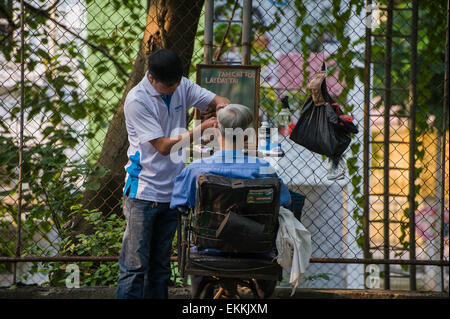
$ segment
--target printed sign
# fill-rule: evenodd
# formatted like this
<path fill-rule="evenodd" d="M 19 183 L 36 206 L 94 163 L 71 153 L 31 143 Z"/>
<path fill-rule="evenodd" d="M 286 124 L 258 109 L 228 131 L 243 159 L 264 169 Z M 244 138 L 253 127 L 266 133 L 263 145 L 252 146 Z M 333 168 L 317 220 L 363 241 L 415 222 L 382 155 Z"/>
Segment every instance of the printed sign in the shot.
<path fill-rule="evenodd" d="M 220 96 L 227 97 L 232 103 L 245 105 L 250 108 L 254 116 L 253 125 L 256 131 L 258 127 L 259 107 L 259 92 L 260 70 L 260 66 L 234 65 L 209 65 L 199 64 L 197 67 L 197 82 L 200 86 L 209 90 Z M 201 118 L 196 113 L 196 119 Z"/>

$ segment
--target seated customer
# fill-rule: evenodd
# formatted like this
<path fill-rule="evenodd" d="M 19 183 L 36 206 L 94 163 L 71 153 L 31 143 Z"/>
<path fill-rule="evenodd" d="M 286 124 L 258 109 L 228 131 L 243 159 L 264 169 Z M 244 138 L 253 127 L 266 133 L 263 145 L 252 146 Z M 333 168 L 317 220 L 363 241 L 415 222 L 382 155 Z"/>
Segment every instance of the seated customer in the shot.
<path fill-rule="evenodd" d="M 262 159 L 252 156 L 245 156 L 242 149 L 236 149 L 237 145 L 242 144 L 234 142 L 234 135 L 224 133 L 227 131 L 239 129 L 245 130 L 252 122 L 253 117 L 251 111 L 245 106 L 237 104 L 230 104 L 219 110 L 217 115 L 218 127 L 216 130 L 216 137 L 220 146 L 220 150 L 216 152 L 210 157 L 194 161 L 183 169 L 181 173 L 175 179 L 171 202 L 171 208 L 184 206 L 190 208 L 195 207 L 196 197 L 197 193 L 196 184 L 198 179 L 201 174 L 213 174 L 231 178 L 251 179 L 255 178 L 278 177 L 281 183 L 280 205 L 287 207 L 290 203 L 291 198 L 288 188 L 278 176 L 269 163 Z"/>
<path fill-rule="evenodd" d="M 186 207 L 191 208 L 195 207 L 197 195 L 197 180 L 201 174 L 213 174 L 231 178 L 250 179 L 272 177 L 277 177 L 281 180 L 280 203 L 281 206 L 288 206 L 291 200 L 289 191 L 287 187 L 279 177 L 269 163 L 262 159 L 251 156 L 245 156 L 241 149 L 237 149 L 237 145 L 242 144 L 237 142 L 233 134 L 228 134 L 231 129 L 238 131 L 245 130 L 252 122 L 252 114 L 248 107 L 237 104 L 231 104 L 218 111 L 217 116 L 218 125 L 216 137 L 220 146 L 220 150 L 214 153 L 211 157 L 194 161 L 189 165 L 183 169 L 181 173 L 175 179 L 170 208 L 181 207 Z M 192 295 L 195 297 L 202 278 L 197 276 L 191 276 L 192 288 Z M 264 281 L 258 281 L 259 287 L 269 284 L 275 286 L 274 282 L 269 283 Z"/>

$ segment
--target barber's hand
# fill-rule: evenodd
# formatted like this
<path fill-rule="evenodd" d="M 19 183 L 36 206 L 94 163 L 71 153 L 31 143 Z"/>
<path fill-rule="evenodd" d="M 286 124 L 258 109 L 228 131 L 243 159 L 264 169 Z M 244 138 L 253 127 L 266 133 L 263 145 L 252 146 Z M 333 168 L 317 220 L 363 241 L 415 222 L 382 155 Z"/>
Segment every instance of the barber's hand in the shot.
<path fill-rule="evenodd" d="M 200 113 L 201 119 L 204 120 L 211 118 L 216 116 L 216 109 L 214 107 L 210 106 L 205 110 L 205 111 Z"/>
<path fill-rule="evenodd" d="M 217 122 L 217 118 L 215 117 L 211 117 L 207 119 L 202 121 L 201 126 L 202 131 L 208 128 L 217 128 L 218 126 Z"/>
<path fill-rule="evenodd" d="M 216 95 L 214 99 L 213 98 L 214 103 L 216 106 L 215 110 L 216 112 L 223 108 L 231 103 L 231 102 L 228 98 L 221 96 Z"/>
<path fill-rule="evenodd" d="M 228 105 L 230 104 L 228 103 L 219 103 L 221 104 L 217 104 L 216 108 L 216 112 L 217 112 L 221 109 L 227 106 Z"/>

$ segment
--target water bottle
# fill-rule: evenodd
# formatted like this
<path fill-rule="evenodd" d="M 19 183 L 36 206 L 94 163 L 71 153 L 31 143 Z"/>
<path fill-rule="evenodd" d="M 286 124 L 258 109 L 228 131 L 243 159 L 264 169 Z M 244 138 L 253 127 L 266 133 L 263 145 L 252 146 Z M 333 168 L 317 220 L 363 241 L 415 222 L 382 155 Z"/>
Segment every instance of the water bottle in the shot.
<path fill-rule="evenodd" d="M 258 148 L 261 151 L 266 152 L 270 151 L 271 136 L 271 132 L 269 123 L 263 119 L 261 126 L 258 133 L 259 137 L 258 138 L 259 143 Z"/>

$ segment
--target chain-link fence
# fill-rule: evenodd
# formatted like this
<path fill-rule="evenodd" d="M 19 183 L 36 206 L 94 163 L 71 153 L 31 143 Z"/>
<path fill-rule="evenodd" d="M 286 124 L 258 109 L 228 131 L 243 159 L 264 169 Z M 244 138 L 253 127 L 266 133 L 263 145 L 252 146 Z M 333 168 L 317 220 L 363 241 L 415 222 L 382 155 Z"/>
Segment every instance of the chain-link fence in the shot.
<path fill-rule="evenodd" d="M 449 195 L 448 103 L 448 7 L 444 2 L 390 1 L 309 1 L 252 0 L 250 64 L 261 66 L 260 89 L 260 115 L 279 128 L 279 137 L 285 156 L 280 158 L 267 158 L 289 188 L 306 196 L 302 222 L 312 235 L 313 252 L 310 266 L 300 286 L 324 288 L 373 288 L 448 291 L 449 272 L 448 211 Z M 128 142 L 124 125 L 123 106 L 125 95 L 144 75 L 148 53 L 159 47 L 172 48 L 179 54 L 185 67 L 185 75 L 195 81 L 195 66 L 200 63 L 242 64 L 246 44 L 243 40 L 243 1 L 203 1 L 151 0 L 147 1 L 79 0 L 18 1 L 0 0 L 0 124 L 0 286 L 19 284 L 61 284 L 70 273 L 70 263 L 79 265 L 82 285 L 115 285 L 118 273 L 117 258 L 125 225 L 121 205 Z M 347 113 L 352 115 L 359 128 L 344 156 L 346 175 L 342 180 L 327 180 L 328 160 L 291 141 L 288 137 L 307 98 L 306 84 L 312 75 L 321 69 L 323 61 L 327 67 L 327 85 L 330 93 Z M 289 96 L 292 124 L 281 128 L 277 117 L 283 96 Z M 205 45 L 204 31 L 212 22 L 213 46 Z M 204 18 L 206 10 L 214 10 L 213 21 Z M 183 284 L 177 276 L 174 265 L 173 284 Z M 192 111 L 187 114 L 189 124 L 194 116 Z"/>

